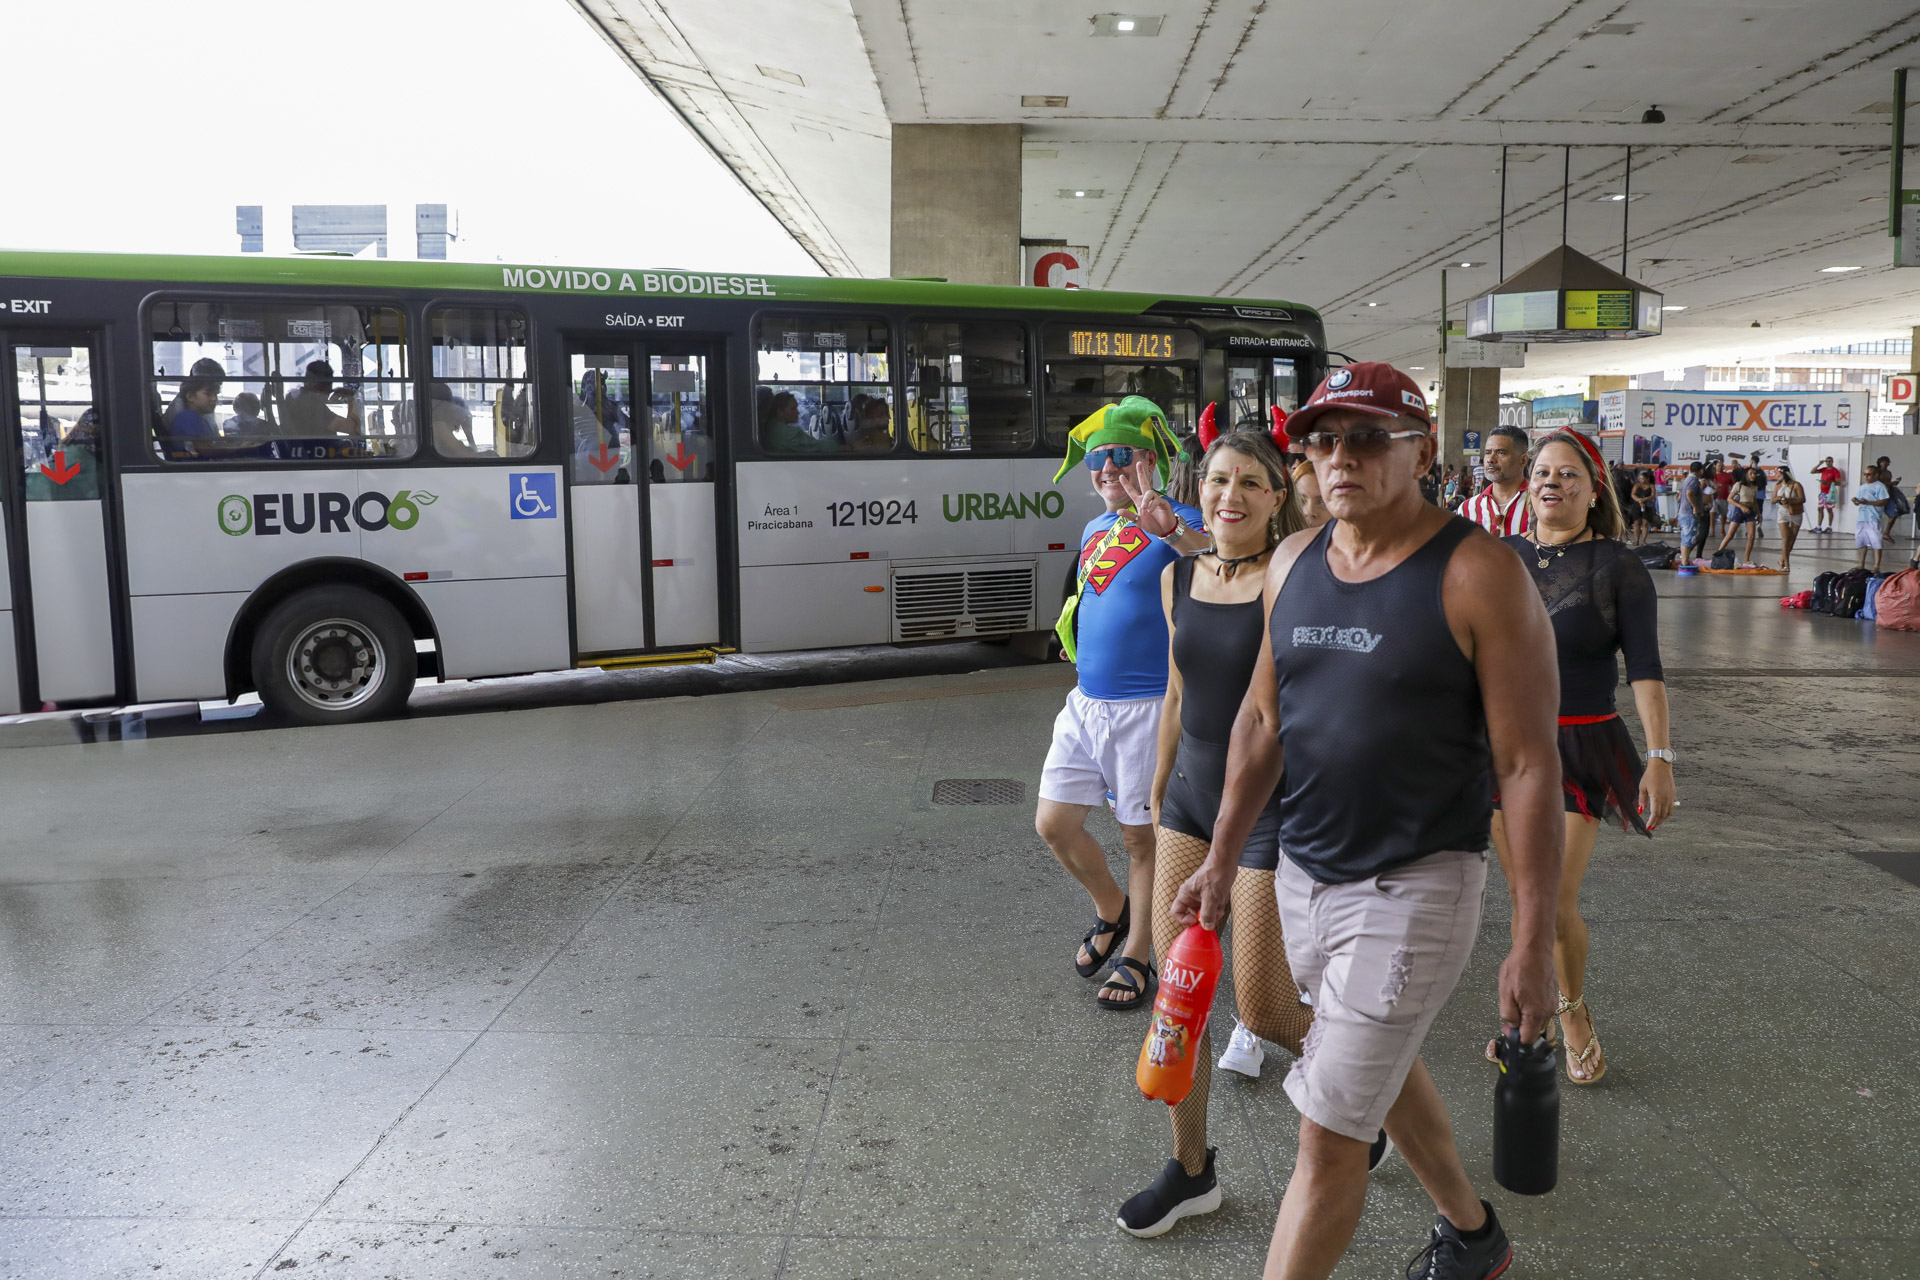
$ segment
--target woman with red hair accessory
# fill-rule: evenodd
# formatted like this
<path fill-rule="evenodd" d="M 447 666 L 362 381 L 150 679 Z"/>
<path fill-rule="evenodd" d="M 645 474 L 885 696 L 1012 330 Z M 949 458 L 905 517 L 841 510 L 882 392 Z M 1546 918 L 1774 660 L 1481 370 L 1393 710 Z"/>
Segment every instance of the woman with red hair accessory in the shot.
<path fill-rule="evenodd" d="M 1521 555 L 1543 598 L 1555 633 L 1560 677 L 1559 738 L 1566 816 L 1566 843 L 1556 924 L 1555 965 L 1561 994 L 1557 1010 L 1570 1082 L 1586 1086 L 1603 1078 L 1607 1065 L 1583 994 L 1590 933 L 1579 912 L 1578 895 L 1602 819 L 1611 819 L 1627 831 L 1649 836 L 1676 808 L 1669 733 L 1669 708 L 1658 644 L 1656 592 L 1648 569 L 1620 538 L 1626 523 L 1596 444 L 1577 431 L 1561 430 L 1536 448 L 1528 488 L 1532 522 L 1528 533 L 1503 539 Z M 1614 692 L 1618 679 L 1616 655 L 1622 655 L 1648 747 L 1645 765 L 1617 711 Z M 1492 830 L 1494 843 L 1511 882 L 1508 847 L 1497 796 Z"/>

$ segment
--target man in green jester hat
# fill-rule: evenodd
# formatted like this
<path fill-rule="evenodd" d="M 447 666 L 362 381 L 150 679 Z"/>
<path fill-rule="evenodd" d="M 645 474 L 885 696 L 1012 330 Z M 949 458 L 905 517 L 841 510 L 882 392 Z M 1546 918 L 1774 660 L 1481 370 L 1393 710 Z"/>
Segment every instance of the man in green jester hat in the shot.
<path fill-rule="evenodd" d="M 1058 625 L 1068 658 L 1078 663 L 1078 681 L 1057 719 L 1039 790 L 1036 829 L 1063 866 L 1088 891 L 1098 915 L 1074 959 L 1077 973 L 1092 979 L 1113 962 L 1114 968 L 1096 998 L 1101 1007 L 1121 1012 L 1151 1004 L 1155 979 L 1151 963 L 1151 906 L 1155 848 L 1150 798 L 1156 762 L 1159 713 L 1166 688 L 1168 642 L 1160 589 L 1161 570 L 1180 555 L 1197 553 L 1209 544 L 1200 513 L 1158 492 L 1177 444 L 1160 409 L 1144 397 L 1132 396 L 1097 411 L 1069 432 L 1067 457 L 1054 483 L 1081 463 L 1106 510 L 1083 530 L 1076 586 Z M 1102 847 L 1084 827 L 1089 812 L 1104 801 L 1113 807 L 1130 860 L 1126 891 L 1112 879 Z M 1131 901 L 1142 903 L 1141 926 L 1132 928 Z"/>

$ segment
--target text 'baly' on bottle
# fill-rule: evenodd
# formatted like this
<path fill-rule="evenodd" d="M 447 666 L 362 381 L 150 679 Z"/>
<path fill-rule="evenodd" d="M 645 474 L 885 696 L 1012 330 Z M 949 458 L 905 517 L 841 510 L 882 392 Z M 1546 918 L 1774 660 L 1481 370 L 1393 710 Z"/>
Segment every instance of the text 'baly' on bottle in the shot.
<path fill-rule="evenodd" d="M 1196 1059 L 1223 966 L 1223 956 L 1218 934 L 1196 923 L 1184 930 L 1171 947 L 1161 967 L 1159 988 L 1154 1004 L 1149 1030 L 1138 1060 L 1135 1082 L 1144 1096 L 1176 1105 L 1186 1097 L 1193 1084 Z"/>

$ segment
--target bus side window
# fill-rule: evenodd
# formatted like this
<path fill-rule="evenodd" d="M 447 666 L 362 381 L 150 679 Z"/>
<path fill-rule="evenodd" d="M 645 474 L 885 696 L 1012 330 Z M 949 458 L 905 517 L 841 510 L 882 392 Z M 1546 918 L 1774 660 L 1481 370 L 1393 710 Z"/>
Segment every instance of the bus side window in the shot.
<path fill-rule="evenodd" d="M 894 436 L 889 330 L 886 321 L 815 315 L 768 315 L 761 318 L 756 346 L 755 422 L 758 441 L 767 454 L 777 456 L 882 453 L 892 450 Z"/>
<path fill-rule="evenodd" d="M 522 311 L 506 308 L 437 307 L 428 315 L 431 361 L 426 409 L 435 453 L 449 460 L 523 458 L 537 450 L 539 436 L 530 376 L 527 317 Z"/>
<path fill-rule="evenodd" d="M 330 459 L 405 459 L 417 448 L 404 313 L 394 307 L 291 300 L 267 303 L 248 301 L 169 301 L 154 304 L 147 321 L 155 454 L 164 461 L 303 462 Z"/>
<path fill-rule="evenodd" d="M 1015 321 L 919 321 L 907 327 L 908 382 L 907 391 L 908 439 L 915 451 L 933 453 L 1010 454 L 1027 452 L 1035 441 L 1030 349 L 1026 328 Z"/>

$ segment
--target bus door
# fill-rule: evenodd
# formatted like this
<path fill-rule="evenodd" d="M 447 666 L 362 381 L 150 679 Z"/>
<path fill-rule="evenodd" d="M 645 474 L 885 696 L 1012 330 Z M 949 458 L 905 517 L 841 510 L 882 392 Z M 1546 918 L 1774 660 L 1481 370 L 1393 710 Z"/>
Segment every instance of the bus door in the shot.
<path fill-rule="evenodd" d="M 0 488 L 6 571 L 0 586 L 0 711 L 35 710 L 42 704 L 107 700 L 116 694 L 116 668 L 103 494 L 107 485 L 105 399 L 98 333 L 8 331 L 0 334 L 0 356 L 7 372 L 1 398 L 8 427 L 0 444 L 5 473 Z"/>
<path fill-rule="evenodd" d="M 599 340 L 571 343 L 567 350 L 574 435 L 572 464 L 573 584 L 578 652 L 587 655 L 710 645 L 720 640 L 714 389 L 719 379 L 718 359 L 705 347 Z"/>
<path fill-rule="evenodd" d="M 1294 358 L 1241 351 L 1229 351 L 1226 367 L 1229 417 L 1220 427 L 1267 429 L 1271 426 L 1271 409 L 1276 405 L 1290 415 L 1300 401 L 1299 368 Z"/>

